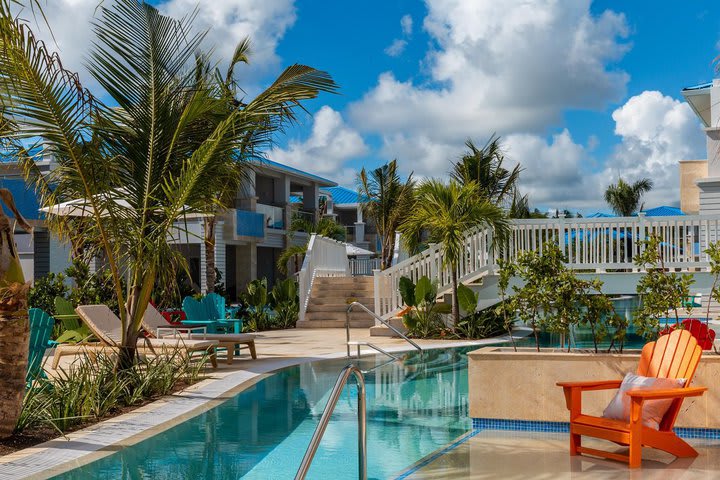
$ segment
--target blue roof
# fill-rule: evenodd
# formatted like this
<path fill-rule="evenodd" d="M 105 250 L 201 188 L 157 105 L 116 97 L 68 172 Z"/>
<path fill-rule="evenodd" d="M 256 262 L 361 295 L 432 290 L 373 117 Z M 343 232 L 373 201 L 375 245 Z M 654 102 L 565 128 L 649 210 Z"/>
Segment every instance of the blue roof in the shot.
<path fill-rule="evenodd" d="M 361 197 L 357 191 L 345 187 L 339 186 L 334 187 L 324 188 L 322 190 L 331 196 L 335 205 L 350 204 L 355 204 L 360 203 L 364 197 Z"/>
<path fill-rule="evenodd" d="M 616 216 L 612 214 L 610 214 L 600 212 L 597 212 L 586 216 L 586 218 L 611 218 Z"/>
<path fill-rule="evenodd" d="M 250 160 L 257 165 L 266 166 L 282 171 L 295 174 L 299 176 L 308 178 L 314 180 L 322 186 L 335 186 L 338 184 L 333 181 L 317 175 L 294 168 L 265 158 L 254 157 Z"/>
<path fill-rule="evenodd" d="M 6 151 L 0 151 L 0 163 L 6 163 L 17 162 L 17 158 L 14 154 L 10 154 Z M 29 156 L 34 157 L 42 157 L 42 148 L 38 146 L 29 149 L 28 152 Z M 36 158 L 36 160 L 41 160 L 41 158 Z"/>
<path fill-rule="evenodd" d="M 31 187 L 27 186 L 23 179 L 15 178 L 0 178 L 0 188 L 5 188 L 11 191 L 17 208 L 24 217 L 29 220 L 37 220 L 45 217 L 39 210 L 40 207 L 36 193 Z M 13 217 L 12 213 L 8 208 L 4 208 L 7 215 Z"/>
<path fill-rule="evenodd" d="M 665 206 L 661 206 L 655 208 L 643 211 L 647 217 L 668 216 L 680 216 L 685 215 L 683 211 L 676 207 Z"/>
<path fill-rule="evenodd" d="M 683 91 L 689 91 L 706 89 L 707 88 L 712 87 L 712 82 L 708 82 L 706 83 L 705 83 L 693 86 L 683 88 L 682 92 Z"/>

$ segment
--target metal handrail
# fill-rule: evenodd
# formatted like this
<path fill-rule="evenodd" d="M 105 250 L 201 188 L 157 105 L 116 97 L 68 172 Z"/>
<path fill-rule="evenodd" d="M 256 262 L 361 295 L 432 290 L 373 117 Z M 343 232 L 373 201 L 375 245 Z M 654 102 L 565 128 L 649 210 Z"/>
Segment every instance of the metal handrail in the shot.
<path fill-rule="evenodd" d="M 343 389 L 351 375 L 355 376 L 358 388 L 358 479 L 367 480 L 367 447 L 366 424 L 366 392 L 364 379 L 362 371 L 356 365 L 351 364 L 343 368 L 338 378 L 323 412 L 319 423 L 315 430 L 294 480 L 304 480 L 307 474 L 333 412 L 338 402 Z"/>
<path fill-rule="evenodd" d="M 359 307 L 397 334 L 416 349 L 421 352 L 423 352 L 423 350 L 420 346 L 374 312 L 361 303 L 353 301 L 355 302 L 350 302 L 346 312 L 346 328 L 347 350 L 347 356 L 351 357 L 350 348 L 350 313 L 355 306 Z"/>

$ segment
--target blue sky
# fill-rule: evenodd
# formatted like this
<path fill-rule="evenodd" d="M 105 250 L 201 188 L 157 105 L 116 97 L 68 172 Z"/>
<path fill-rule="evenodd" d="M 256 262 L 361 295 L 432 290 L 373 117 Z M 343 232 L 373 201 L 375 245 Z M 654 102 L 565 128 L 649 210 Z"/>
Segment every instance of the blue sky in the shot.
<path fill-rule="evenodd" d="M 650 176 L 657 184 L 646 205 L 679 204 L 678 160 L 704 157 L 704 138 L 697 120 L 679 94 L 683 87 L 712 80 L 720 35 L 720 5 L 717 1 L 669 2 L 637 2 L 573 0 L 454 0 L 341 2 L 328 0 L 165 0 L 154 2 L 165 13 L 177 16 L 198 6 L 198 26 L 209 29 L 208 42 L 215 44 L 218 58 L 226 58 L 237 40 L 250 34 L 256 47 L 252 65 L 242 72 L 241 82 L 251 95 L 267 84 L 288 64 L 299 62 L 329 71 L 342 87 L 340 95 L 326 95 L 306 105 L 312 114 L 277 140 L 277 146 L 267 154 L 273 159 L 333 179 L 352 188 L 356 174 L 363 166 L 372 168 L 397 157 L 405 174 L 413 171 L 419 177 L 444 176 L 453 160 L 462 154 L 467 137 L 482 145 L 494 131 L 503 138 L 509 165 L 518 162 L 525 168 L 521 183 L 533 206 L 587 211 L 606 210 L 601 196 L 605 187 L 620 176 L 630 180 Z M 88 45 L 89 29 L 80 27 L 91 19 L 97 0 L 55 0 L 47 8 L 66 63 L 82 71 L 83 45 Z"/>

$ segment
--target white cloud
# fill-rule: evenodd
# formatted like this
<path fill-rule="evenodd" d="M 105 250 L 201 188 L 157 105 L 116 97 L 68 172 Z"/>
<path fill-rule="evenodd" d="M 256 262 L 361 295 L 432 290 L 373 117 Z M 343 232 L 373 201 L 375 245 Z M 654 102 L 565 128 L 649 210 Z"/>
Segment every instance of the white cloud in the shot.
<path fill-rule="evenodd" d="M 211 1 L 185 0 L 166 0 L 157 5 L 162 13 L 178 18 L 186 16 L 197 8 L 197 17 L 193 25 L 200 31 L 208 29 L 204 47 L 208 49 L 213 47 L 218 59 L 229 60 L 237 43 L 246 36 L 250 36 L 253 43 L 253 53 L 250 67 L 243 72 L 243 81 L 252 82 L 277 65 L 279 60 L 275 52 L 279 42 L 295 20 L 294 0 L 233 0 Z M 52 46 L 56 43 L 65 67 L 80 73 L 84 83 L 93 86 L 83 65 L 93 39 L 91 21 L 101 13 L 97 6 L 110 7 L 114 0 L 52 0 L 42 4 L 55 38 L 54 43 L 41 18 L 36 27 L 40 36 Z M 30 20 L 34 17 L 28 10 L 22 15 Z"/>
<path fill-rule="evenodd" d="M 395 39 L 389 46 L 385 48 L 384 52 L 389 56 L 394 57 L 401 55 L 404 51 L 407 45 L 407 41 L 400 39 Z"/>
<path fill-rule="evenodd" d="M 412 35 L 413 25 L 413 20 L 410 14 L 407 14 L 402 17 L 400 21 L 403 35 L 408 36 Z"/>
<path fill-rule="evenodd" d="M 619 41 L 627 35 L 627 26 L 623 15 L 608 11 L 598 15 L 590 14 L 588 0 L 565 2 L 549 0 L 510 0 L 503 2 L 492 0 L 427 0 L 429 14 L 424 21 L 424 28 L 439 47 L 429 52 L 425 64 L 430 77 L 427 82 L 403 81 L 390 72 L 381 73 L 376 86 L 350 108 L 351 119 L 358 128 L 385 136 L 406 135 L 421 137 L 438 144 L 460 142 L 468 137 L 487 138 L 491 133 L 540 132 L 560 120 L 563 112 L 569 108 L 590 109 L 603 107 L 610 101 L 618 101 L 624 94 L 629 75 L 607 66 L 623 55 L 628 47 Z"/>
<path fill-rule="evenodd" d="M 614 111 L 611 118 L 616 122 L 615 133 L 621 137 L 621 142 L 607 163 L 603 176 L 606 184 L 615 183 L 620 176 L 627 181 L 634 181 L 646 177 L 652 179 L 655 185 L 653 189 L 645 198 L 647 206 L 672 205 L 679 205 L 679 160 L 705 158 L 705 138 L 697 118 L 688 105 L 656 91 L 645 91 L 627 100 L 625 104 Z"/>
<path fill-rule="evenodd" d="M 269 159 L 320 175 L 329 177 L 341 184 L 349 185 L 354 183 L 356 171 L 347 165 L 348 161 L 366 154 L 369 150 L 362 138 L 357 132 L 346 125 L 340 113 L 327 106 L 323 106 L 314 116 L 312 129 L 309 137 L 303 141 L 291 140 L 286 148 L 275 147 L 268 154 Z"/>
<path fill-rule="evenodd" d="M 408 43 L 406 39 L 410 37 L 412 33 L 413 25 L 412 17 L 408 14 L 401 17 L 400 24 L 403 38 L 394 39 L 390 45 L 384 49 L 385 54 L 392 57 L 398 57 L 403 53 Z"/>

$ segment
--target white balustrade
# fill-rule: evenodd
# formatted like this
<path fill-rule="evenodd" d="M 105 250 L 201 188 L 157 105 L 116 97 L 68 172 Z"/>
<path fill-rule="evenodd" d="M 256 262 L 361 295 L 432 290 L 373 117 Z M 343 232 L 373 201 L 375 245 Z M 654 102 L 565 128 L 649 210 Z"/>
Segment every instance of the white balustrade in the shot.
<path fill-rule="evenodd" d="M 350 276 L 350 267 L 345 243 L 314 234 L 312 234 L 309 241 L 302 267 L 298 275 L 298 283 L 300 304 L 299 319 L 304 320 L 315 277 L 331 277 L 338 276 L 343 277 Z"/>
<path fill-rule="evenodd" d="M 665 269 L 693 270 L 706 268 L 709 264 L 705 251 L 709 244 L 720 240 L 720 215 L 705 215 L 662 217 L 646 217 L 642 215 L 635 217 L 576 218 L 512 220 L 508 241 L 493 246 L 493 235 L 490 229 L 485 228 L 472 231 L 465 238 L 465 252 L 457 269 L 460 282 L 471 282 L 497 269 L 497 259 L 515 260 L 521 251 L 542 251 L 545 245 L 555 241 L 567 257 L 569 269 L 598 271 L 635 269 L 633 258 L 644 249 L 643 241 L 655 234 L 661 238 L 660 248 Z M 428 249 L 385 270 L 375 272 L 375 298 L 376 312 L 385 318 L 392 316 L 403 306 L 398 288 L 400 277 L 407 276 L 414 282 L 424 275 L 437 282 L 439 293 L 447 292 L 451 284 L 450 271 L 445 265 L 441 245 L 431 245 Z"/>

